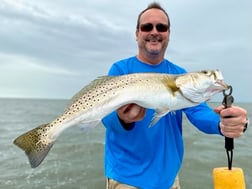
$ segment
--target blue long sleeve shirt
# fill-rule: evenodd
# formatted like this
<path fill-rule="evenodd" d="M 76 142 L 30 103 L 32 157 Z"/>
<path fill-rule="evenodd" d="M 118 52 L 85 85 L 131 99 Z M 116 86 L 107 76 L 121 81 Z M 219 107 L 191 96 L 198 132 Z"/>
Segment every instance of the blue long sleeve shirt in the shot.
<path fill-rule="evenodd" d="M 209 134 L 220 134 L 218 129 L 219 117 L 215 112 L 204 103 L 195 107 L 184 109 L 169 113 L 160 119 L 153 127 L 148 128 L 155 112 L 155 110 L 147 109 L 144 119 L 135 123 L 130 130 L 126 130 L 120 122 L 116 112 L 111 113 L 102 120 L 103 123 L 106 128 L 105 147 L 105 173 L 108 178 L 112 178 L 117 181 L 143 189 L 167 189 L 171 187 L 182 163 L 184 151 L 182 133 L 182 111 L 186 114 L 189 120 L 200 130 Z M 186 73 L 184 69 L 166 60 L 157 65 L 149 65 L 139 61 L 136 56 L 121 60 L 112 65 L 108 75 L 121 75 L 133 73 L 148 72 L 175 74 Z"/>

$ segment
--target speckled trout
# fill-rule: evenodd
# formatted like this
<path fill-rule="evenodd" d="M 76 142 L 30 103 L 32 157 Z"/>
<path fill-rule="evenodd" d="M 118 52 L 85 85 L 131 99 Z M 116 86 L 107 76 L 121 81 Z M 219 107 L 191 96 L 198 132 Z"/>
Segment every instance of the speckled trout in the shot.
<path fill-rule="evenodd" d="M 195 106 L 212 98 L 215 94 L 229 88 L 223 81 L 222 73 L 218 70 L 213 70 L 209 71 L 202 71 L 176 75 L 153 73 L 143 73 L 131 74 L 120 76 L 103 76 L 93 81 L 76 94 L 71 100 L 64 113 L 51 122 L 46 124 L 41 125 L 34 129 L 27 132 L 15 139 L 14 144 L 23 149 L 28 157 L 31 167 L 35 169 L 44 159 L 60 134 L 66 129 L 72 126 L 82 123 L 93 123 L 101 121 L 102 118 L 126 104 L 134 103 L 146 108 L 155 109 L 156 111 L 150 126 L 154 125 L 160 118 L 169 112 L 189 107 Z"/>

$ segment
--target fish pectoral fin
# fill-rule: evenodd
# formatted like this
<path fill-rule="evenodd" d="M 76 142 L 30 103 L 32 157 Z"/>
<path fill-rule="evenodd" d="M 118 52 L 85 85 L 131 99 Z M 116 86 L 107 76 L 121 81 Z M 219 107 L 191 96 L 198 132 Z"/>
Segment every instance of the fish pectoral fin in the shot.
<path fill-rule="evenodd" d="M 166 110 L 163 109 L 161 110 L 156 110 L 156 111 L 151 122 L 149 127 L 153 127 L 161 118 L 169 112 L 169 110 L 165 109 Z"/>
<path fill-rule="evenodd" d="M 16 145 L 20 148 L 25 151 L 25 152 L 28 157 L 30 164 L 32 168 L 35 168 L 41 164 L 41 163 L 45 158 L 49 151 L 53 145 L 55 141 L 49 141 L 46 134 L 43 134 L 44 130 L 43 129 L 47 124 L 43 125 L 42 125 L 18 137 L 14 140 L 14 144 Z"/>

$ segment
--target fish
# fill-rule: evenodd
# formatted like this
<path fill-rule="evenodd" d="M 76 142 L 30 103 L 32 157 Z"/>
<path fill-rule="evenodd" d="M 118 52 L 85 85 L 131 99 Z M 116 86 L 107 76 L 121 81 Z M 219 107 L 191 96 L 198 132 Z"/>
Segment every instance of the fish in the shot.
<path fill-rule="evenodd" d="M 216 94 L 229 88 L 229 85 L 224 82 L 221 71 L 217 70 L 203 70 L 205 71 L 192 72 L 180 74 L 146 73 L 135 73 L 118 76 L 101 76 L 91 82 L 87 85 L 75 95 L 73 96 L 64 112 L 49 123 L 43 124 L 17 137 L 13 143 L 23 150 L 27 156 L 31 167 L 35 168 L 39 166 L 45 158 L 55 142 L 62 132 L 68 128 L 80 124 L 90 124 L 97 125 L 106 116 L 124 105 L 133 103 L 146 108 L 154 109 L 155 113 L 149 127 L 154 125 L 165 115 L 169 112 L 181 109 L 195 106 L 210 99 Z"/>

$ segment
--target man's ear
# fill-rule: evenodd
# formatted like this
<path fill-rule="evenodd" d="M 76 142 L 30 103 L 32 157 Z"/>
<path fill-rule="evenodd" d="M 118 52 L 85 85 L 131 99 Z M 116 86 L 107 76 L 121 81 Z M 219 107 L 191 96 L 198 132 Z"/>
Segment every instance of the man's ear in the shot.
<path fill-rule="evenodd" d="M 136 30 L 135 34 L 136 38 L 136 41 L 138 41 L 139 30 Z"/>

